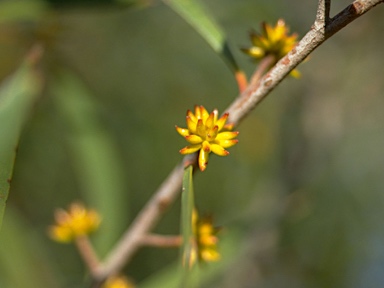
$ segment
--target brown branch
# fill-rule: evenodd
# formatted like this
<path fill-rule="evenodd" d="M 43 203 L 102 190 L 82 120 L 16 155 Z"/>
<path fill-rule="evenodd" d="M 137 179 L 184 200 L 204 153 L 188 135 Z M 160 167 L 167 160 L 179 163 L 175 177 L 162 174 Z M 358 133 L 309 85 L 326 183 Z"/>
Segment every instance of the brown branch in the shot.
<path fill-rule="evenodd" d="M 195 154 L 191 154 L 184 157 L 183 161 L 179 165 L 178 164 L 143 208 L 121 239 L 107 257 L 105 264 L 99 266 L 95 278 L 99 281 L 104 281 L 109 275 L 114 274 L 122 269 L 125 264 L 129 261 L 140 246 L 144 235 L 146 235 L 156 224 L 160 217 L 179 194 L 181 189 L 184 167 L 191 164 L 197 163 L 197 158 Z"/>
<path fill-rule="evenodd" d="M 354 2 L 338 14 L 333 18 L 329 20 L 329 12 L 330 0 L 319 0 L 319 6 L 316 20 L 310 31 L 305 35 L 295 48 L 284 57 L 265 75 L 256 83 L 252 83 L 244 92 L 239 95 L 226 111 L 229 112 L 229 117 L 228 122 L 237 125 L 297 66 L 306 59 L 309 54 L 323 43 L 327 39 L 351 22 L 384 1 L 384 0 L 359 0 Z M 99 266 L 95 278 L 95 283 L 101 283 L 108 276 L 116 273 L 122 269 L 125 264 L 129 261 L 140 246 L 143 238 L 154 226 L 164 211 L 175 199 L 181 190 L 183 170 L 186 162 L 192 163 L 196 163 L 195 156 L 188 155 L 184 158 L 183 162 L 176 167 L 144 207 L 118 243 L 108 256 L 103 266 Z M 320 25 L 322 20 L 325 25 Z"/>
<path fill-rule="evenodd" d="M 384 3 L 384 0 L 359 0 L 354 2 L 330 20 L 329 24 L 327 25 L 325 33 L 326 39 L 330 37 L 347 25 L 373 8 L 379 4 Z"/>

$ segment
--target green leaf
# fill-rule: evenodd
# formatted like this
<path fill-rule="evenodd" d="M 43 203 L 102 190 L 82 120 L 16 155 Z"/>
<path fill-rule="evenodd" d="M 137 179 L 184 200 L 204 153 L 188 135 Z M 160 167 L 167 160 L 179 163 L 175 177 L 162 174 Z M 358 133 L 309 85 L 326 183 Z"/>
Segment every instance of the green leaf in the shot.
<path fill-rule="evenodd" d="M 189 165 L 184 171 L 182 187 L 181 212 L 181 230 L 183 238 L 183 243 L 181 249 L 181 264 L 183 267 L 182 287 L 193 287 L 190 275 L 190 273 L 194 265 L 197 260 L 197 248 L 195 243 L 193 222 L 194 204 L 193 177 L 193 166 Z"/>
<path fill-rule="evenodd" d="M 42 81 L 34 67 L 35 59 L 32 57 L 37 50 L 32 50 L 29 58 L 25 60 L 21 66 L 14 74 L 4 81 L 0 87 L 0 229 L 1 226 L 10 187 L 10 183 L 13 170 L 17 147 L 21 131 L 33 104 L 42 87 Z"/>
<path fill-rule="evenodd" d="M 239 70 L 238 66 L 233 55 L 230 50 L 224 33 L 219 26 L 212 17 L 198 0 L 163 0 L 164 3 L 168 5 L 198 32 L 212 48 L 212 49 L 222 57 L 226 63 L 234 72 Z"/>
<path fill-rule="evenodd" d="M 55 97 L 55 104 L 64 122 L 67 126 L 63 134 L 63 139 L 68 143 L 70 159 L 86 200 L 86 205 L 96 208 L 103 218 L 103 222 L 97 234 L 94 235 L 95 245 L 99 253 L 106 254 L 121 234 L 125 227 L 128 213 L 128 192 L 122 163 L 115 143 L 101 121 L 101 106 L 80 79 L 70 72 L 61 71 L 50 88 Z"/>
<path fill-rule="evenodd" d="M 59 276 L 57 264 L 48 253 L 47 245 L 43 242 L 47 240 L 44 234 L 39 234 L 23 217 L 17 210 L 10 206 L 7 210 L 4 223 L 0 237 L 0 287 L 5 288 L 47 287 L 54 288 L 60 287 L 58 279 Z"/>

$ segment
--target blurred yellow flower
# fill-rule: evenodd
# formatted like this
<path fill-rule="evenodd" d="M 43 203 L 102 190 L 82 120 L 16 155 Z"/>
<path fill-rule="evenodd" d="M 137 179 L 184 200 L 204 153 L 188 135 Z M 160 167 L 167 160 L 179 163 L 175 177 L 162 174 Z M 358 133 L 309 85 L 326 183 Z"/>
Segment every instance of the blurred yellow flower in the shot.
<path fill-rule="evenodd" d="M 49 228 L 49 234 L 52 239 L 58 242 L 67 243 L 72 241 L 77 237 L 89 234 L 97 229 L 99 225 L 101 220 L 99 216 L 96 211 L 92 210 L 88 210 L 82 205 L 78 203 L 72 203 L 67 211 L 58 208 L 55 212 L 55 218 L 56 224 Z"/>
<path fill-rule="evenodd" d="M 214 262 L 220 260 L 220 256 L 217 245 L 218 241 L 217 233 L 219 232 L 219 228 L 213 227 L 213 220 L 211 216 L 208 216 L 199 218 L 196 210 L 195 209 L 193 218 L 194 230 L 197 245 L 198 257 L 200 261 L 205 262 Z"/>
<path fill-rule="evenodd" d="M 102 288 L 134 288 L 135 286 L 127 277 L 121 276 L 114 276 L 116 277 L 111 277 L 107 279 L 105 283 L 103 284 Z"/>
<path fill-rule="evenodd" d="M 274 27 L 273 27 L 263 21 L 262 26 L 262 33 L 260 34 L 255 31 L 250 31 L 250 38 L 253 46 L 249 48 L 242 48 L 241 50 L 245 53 L 252 57 L 257 59 L 261 59 L 265 57 L 271 55 L 275 57 L 273 65 L 295 47 L 297 43 L 297 39 L 298 35 L 295 33 L 291 35 L 288 35 L 289 29 L 283 19 L 279 19 Z M 291 71 L 291 75 L 295 77 L 299 77 L 299 72 L 296 70 Z"/>
<path fill-rule="evenodd" d="M 203 106 L 195 106 L 195 114 L 188 110 L 186 116 L 187 128 L 181 128 L 177 126 L 176 127 L 177 132 L 187 140 L 191 145 L 185 147 L 179 151 L 182 154 L 190 154 L 200 150 L 199 155 L 198 162 L 200 170 L 204 171 L 207 165 L 210 152 L 212 152 L 220 156 L 225 156 L 230 153 L 224 148 L 228 148 L 236 144 L 239 141 L 235 139 L 239 133 L 230 131 L 232 127 L 229 125 L 225 125 L 229 114 L 225 113 L 222 117 L 218 119 L 218 112 L 216 109 L 209 114 Z"/>

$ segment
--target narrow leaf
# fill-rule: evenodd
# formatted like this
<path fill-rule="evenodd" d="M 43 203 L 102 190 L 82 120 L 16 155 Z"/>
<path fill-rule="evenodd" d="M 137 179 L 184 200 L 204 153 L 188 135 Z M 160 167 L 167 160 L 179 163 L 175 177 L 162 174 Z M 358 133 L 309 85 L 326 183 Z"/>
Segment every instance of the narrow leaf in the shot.
<path fill-rule="evenodd" d="M 98 102 L 81 80 L 69 71 L 61 71 L 50 87 L 55 97 L 55 103 L 59 113 L 67 125 L 62 137 L 68 145 L 70 158 L 80 185 L 81 190 L 84 194 L 87 203 L 97 209 L 102 216 L 104 221 L 109 224 L 101 225 L 100 230 L 94 237 L 96 247 L 100 254 L 106 254 L 118 238 L 125 227 L 126 219 L 121 213 L 126 215 L 128 208 L 128 195 L 126 187 L 126 179 L 116 144 L 101 121 L 101 107 Z"/>
<path fill-rule="evenodd" d="M 181 260 L 183 268 L 182 287 L 192 287 L 190 273 L 197 259 L 197 253 L 196 246 L 194 238 L 193 223 L 194 201 L 193 180 L 192 176 L 193 168 L 190 164 L 184 172 L 182 187 L 181 212 L 181 230 L 183 238 L 183 242 L 181 254 Z"/>
<path fill-rule="evenodd" d="M 229 67 L 235 72 L 239 70 L 238 66 L 233 55 L 230 50 L 224 33 L 219 26 L 201 3 L 197 0 L 192 1 L 190 0 L 163 0 L 163 2 L 169 6 L 197 31 L 213 49 L 217 53 L 221 56 Z"/>
<path fill-rule="evenodd" d="M 34 66 L 40 55 L 40 49 L 36 46 L 30 53 L 27 58 L 18 70 L 9 78 L 4 81 L 0 87 L 0 229 L 2 223 L 6 202 L 8 196 L 17 147 L 21 131 L 36 97 L 41 90 L 42 82 Z"/>

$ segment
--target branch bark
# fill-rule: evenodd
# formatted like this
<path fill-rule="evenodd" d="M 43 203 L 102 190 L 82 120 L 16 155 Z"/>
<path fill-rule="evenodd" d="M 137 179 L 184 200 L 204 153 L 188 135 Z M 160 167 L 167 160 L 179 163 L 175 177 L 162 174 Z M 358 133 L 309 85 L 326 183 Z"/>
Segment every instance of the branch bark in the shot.
<path fill-rule="evenodd" d="M 197 162 L 197 154 L 191 154 L 185 156 L 180 164 L 176 166 L 143 208 L 134 221 L 125 233 L 112 251 L 108 255 L 104 265 L 100 265 L 94 274 L 95 282 L 100 283 L 106 279 L 110 275 L 117 274 L 132 257 L 139 247 L 145 244 L 141 242 L 144 236 L 155 226 L 160 217 L 179 194 L 181 188 L 184 169 L 187 166 L 191 164 L 195 166 Z"/>
<path fill-rule="evenodd" d="M 310 30 L 302 39 L 295 48 L 284 57 L 267 73 L 258 81 L 253 81 L 249 85 L 235 100 L 227 109 L 225 112 L 229 112 L 229 116 L 228 123 L 233 123 L 236 127 L 292 70 L 302 62 L 318 47 L 329 38 L 351 22 L 364 14 L 377 5 L 384 2 L 384 0 L 356 0 L 333 18 L 329 18 L 331 0 L 319 0 L 316 19 Z M 164 211 L 175 199 L 179 195 L 181 188 L 183 171 L 186 163 L 196 163 L 196 155 L 187 155 L 179 165 L 174 168 L 174 169 L 145 206 L 112 251 L 111 251 L 103 265 L 99 266 L 95 275 L 95 279 L 96 287 L 110 275 L 116 274 L 127 263 L 142 244 L 140 241 L 153 228 Z"/>
<path fill-rule="evenodd" d="M 318 28 L 322 27 L 321 28 L 325 29 L 330 20 L 330 14 L 331 0 L 319 0 L 316 18 L 315 24 Z"/>

